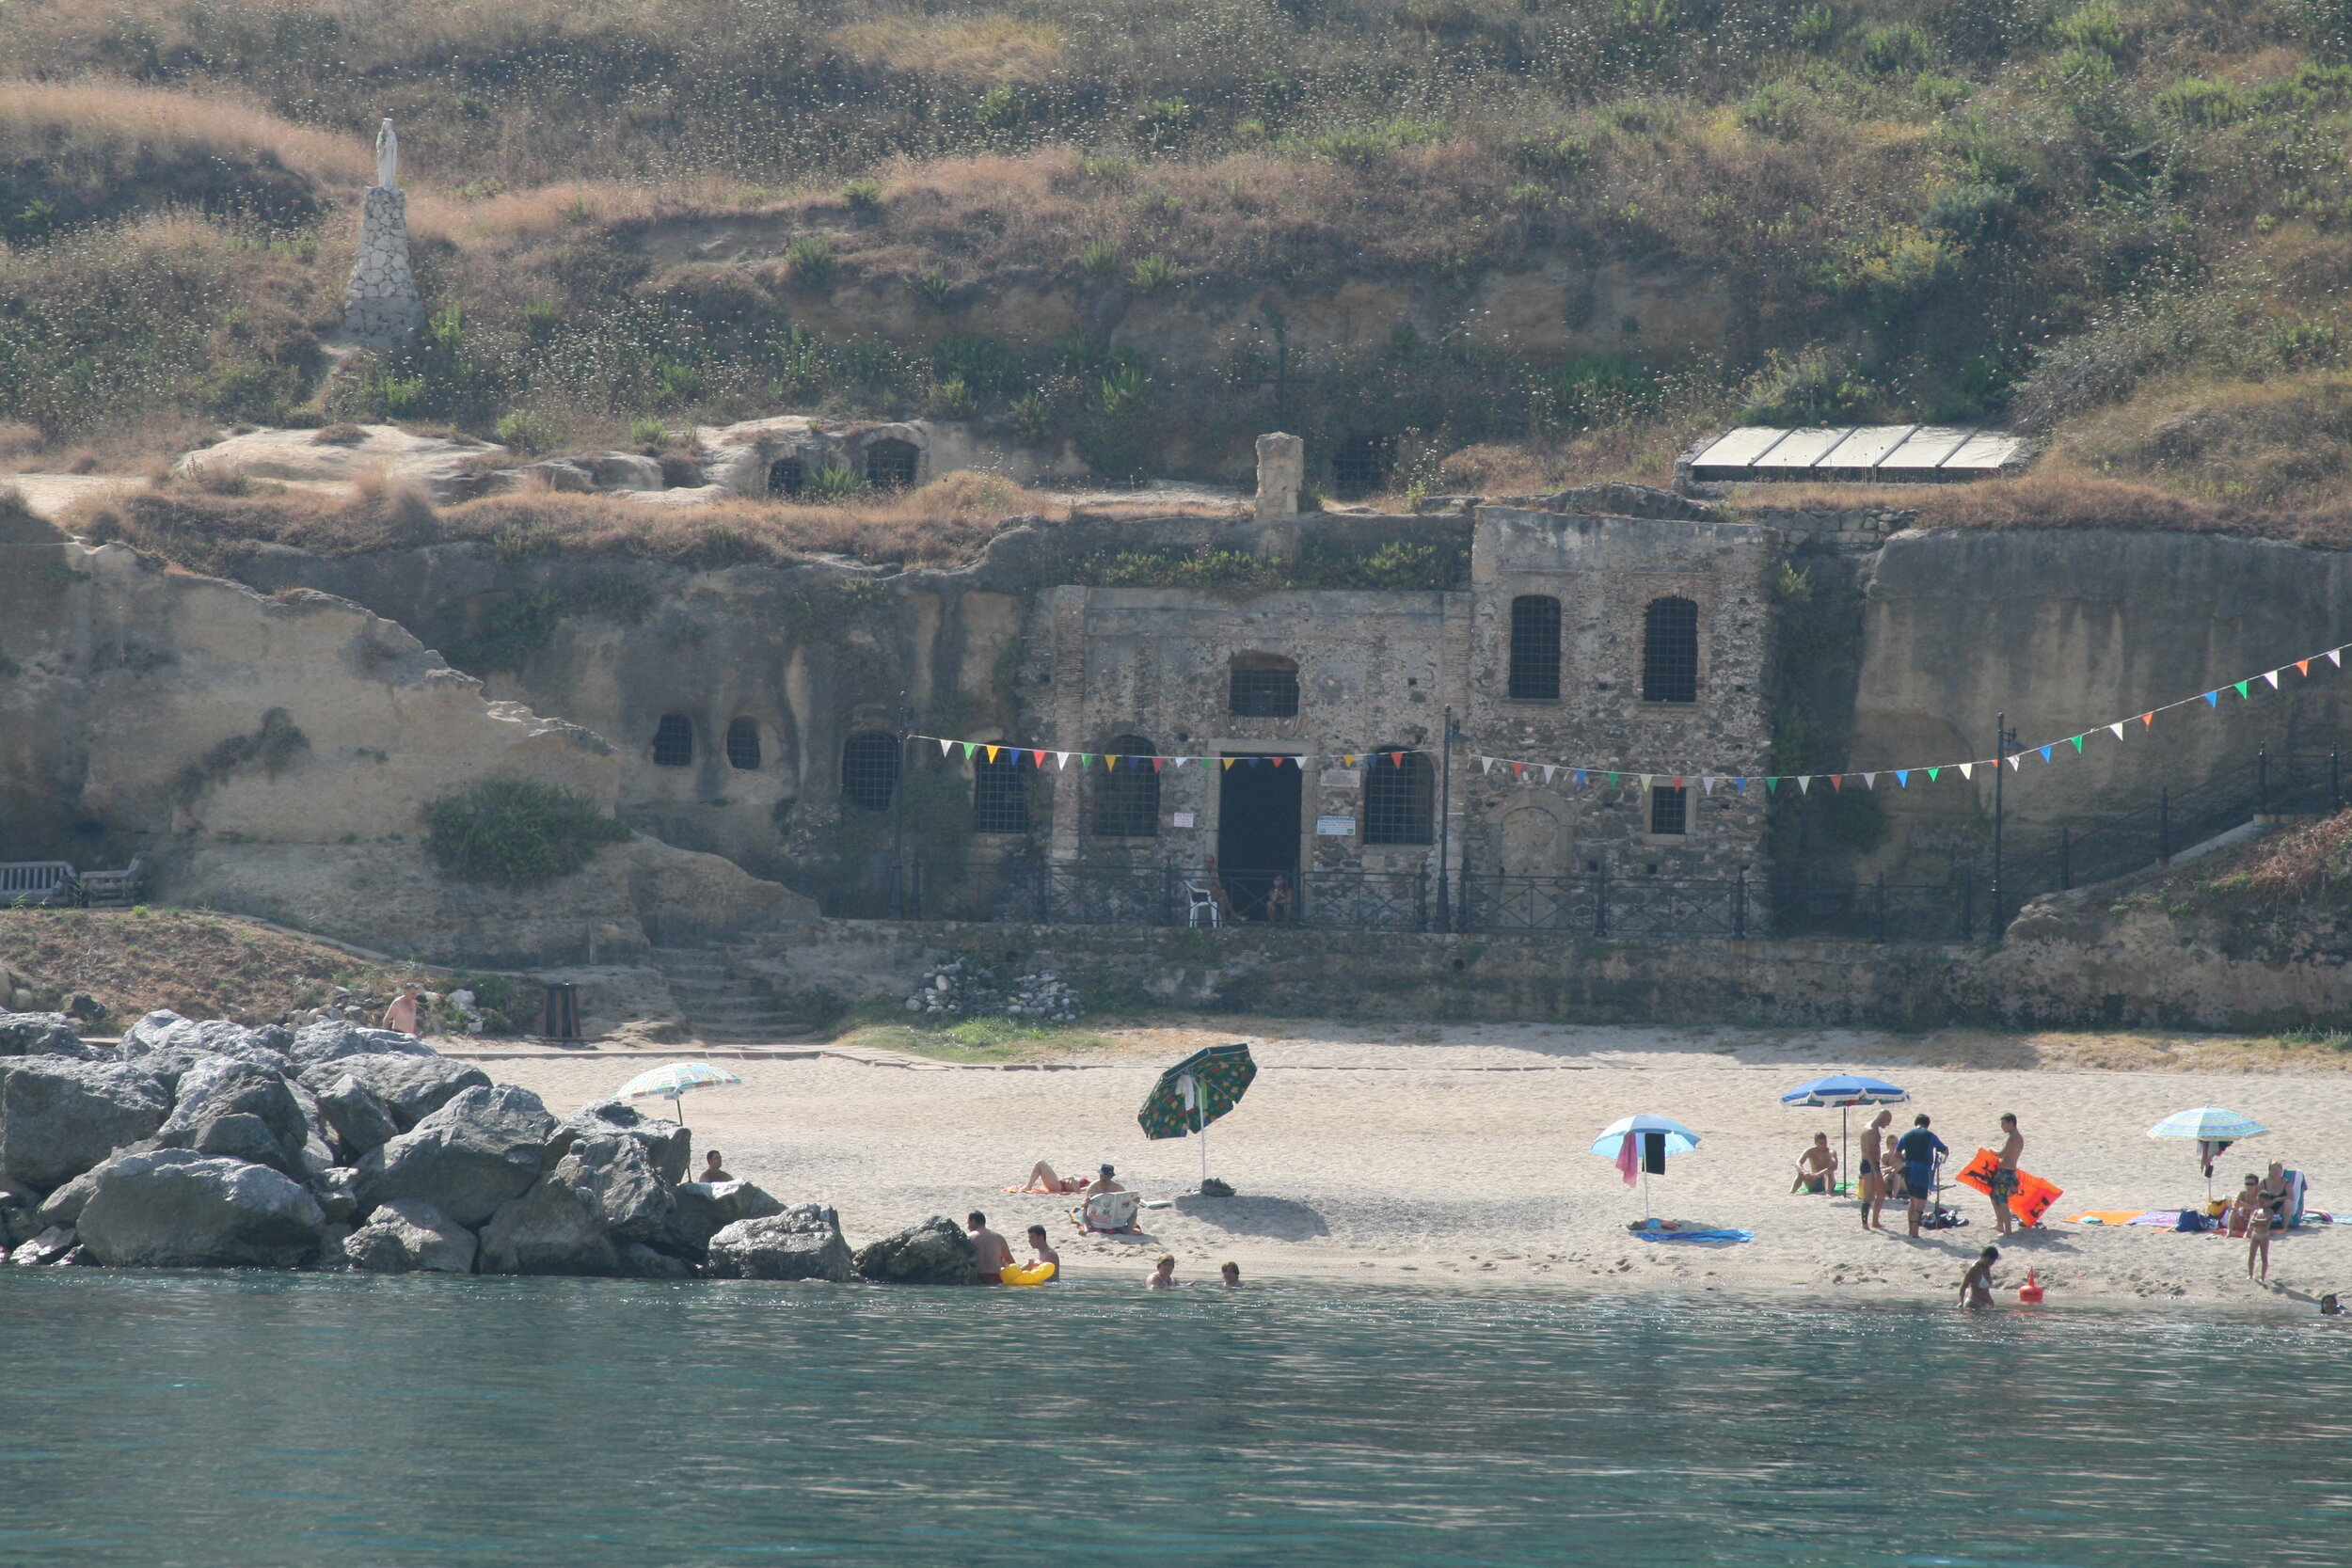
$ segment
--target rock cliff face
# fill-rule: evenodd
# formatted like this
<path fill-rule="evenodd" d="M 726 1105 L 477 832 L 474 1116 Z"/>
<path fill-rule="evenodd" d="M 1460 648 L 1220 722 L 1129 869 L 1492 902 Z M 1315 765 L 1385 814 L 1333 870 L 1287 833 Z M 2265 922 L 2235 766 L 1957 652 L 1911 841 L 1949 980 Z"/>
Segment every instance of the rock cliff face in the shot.
<path fill-rule="evenodd" d="M 0 546 L 0 814 L 17 855 L 72 847 L 78 861 L 120 863 L 144 849 L 160 897 L 267 915 L 347 941 L 429 958 L 526 964 L 587 960 L 622 961 L 659 940 L 677 941 L 806 909 L 795 895 L 724 861 L 641 835 L 554 886 L 519 894 L 444 880 L 421 853 L 422 805 L 486 779 L 510 776 L 564 787 L 610 810 L 618 793 L 619 764 L 612 744 L 581 726 L 498 701 L 401 627 L 346 601 L 299 588 L 266 598 L 244 585 L 171 571 L 128 548 L 69 544 Z"/>

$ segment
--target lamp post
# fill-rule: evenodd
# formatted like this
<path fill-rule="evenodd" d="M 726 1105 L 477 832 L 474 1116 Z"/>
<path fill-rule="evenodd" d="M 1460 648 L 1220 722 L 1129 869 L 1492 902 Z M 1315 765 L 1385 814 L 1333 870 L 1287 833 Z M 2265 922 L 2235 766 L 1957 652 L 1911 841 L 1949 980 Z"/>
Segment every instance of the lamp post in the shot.
<path fill-rule="evenodd" d="M 1996 943 L 2002 929 L 2004 794 L 2005 774 L 2010 750 L 2016 742 L 2015 732 L 2007 727 L 2005 712 L 1996 716 L 1995 777 L 1995 809 L 1994 821 L 1991 934 Z"/>
<path fill-rule="evenodd" d="M 1455 928 L 1450 889 L 1450 791 L 1452 751 L 1457 736 L 1454 721 L 1454 708 L 1448 705 L 1443 713 L 1443 740 L 1441 759 L 1441 795 L 1438 818 L 1438 930 L 1450 933 Z"/>

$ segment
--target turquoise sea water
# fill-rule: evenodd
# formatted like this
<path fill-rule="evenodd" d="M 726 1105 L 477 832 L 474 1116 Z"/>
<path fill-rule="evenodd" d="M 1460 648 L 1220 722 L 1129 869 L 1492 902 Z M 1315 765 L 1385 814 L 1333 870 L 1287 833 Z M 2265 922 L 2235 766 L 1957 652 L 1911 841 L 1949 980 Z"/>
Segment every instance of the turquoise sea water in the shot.
<path fill-rule="evenodd" d="M 2342 1564 L 2352 1558 L 2352 1335 L 2334 1323 L 2062 1308 L 1973 1315 L 1924 1305 L 1847 1307 L 1749 1299 L 1437 1294 L 1315 1286 L 1150 1295 L 1121 1284 L 1009 1291 L 0 1270 L 0 1564 L 717 1564 L 784 1560 L 843 1563 Z"/>

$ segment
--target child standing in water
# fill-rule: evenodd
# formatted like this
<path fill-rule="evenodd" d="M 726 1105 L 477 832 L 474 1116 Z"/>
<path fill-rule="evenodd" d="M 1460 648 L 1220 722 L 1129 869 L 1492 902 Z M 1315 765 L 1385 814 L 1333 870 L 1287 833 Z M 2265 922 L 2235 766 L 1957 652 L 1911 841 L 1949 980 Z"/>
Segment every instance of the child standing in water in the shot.
<path fill-rule="evenodd" d="M 2273 1214 L 2267 1206 L 2256 1204 L 2249 1215 L 2247 1232 L 2249 1242 L 2248 1267 L 2249 1277 L 2266 1283 Z M 2257 1257 L 2260 1260 L 2260 1274 L 2255 1273 Z"/>
<path fill-rule="evenodd" d="M 2000 1254 L 1996 1247 L 1987 1246 L 1965 1273 L 1960 1286 L 1961 1297 L 1960 1304 L 1970 1307 L 1991 1307 L 1994 1304 L 1991 1292 L 1993 1264 L 1998 1260 Z"/>

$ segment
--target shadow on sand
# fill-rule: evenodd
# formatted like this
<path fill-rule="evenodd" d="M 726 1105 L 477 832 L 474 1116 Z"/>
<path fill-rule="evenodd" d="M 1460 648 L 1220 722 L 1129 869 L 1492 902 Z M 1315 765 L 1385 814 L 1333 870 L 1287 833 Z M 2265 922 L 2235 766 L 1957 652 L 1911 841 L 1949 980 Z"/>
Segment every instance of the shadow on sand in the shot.
<path fill-rule="evenodd" d="M 1173 1206 L 1180 1213 L 1232 1234 L 1296 1241 L 1327 1235 L 1329 1229 L 1317 1211 L 1295 1200 L 1267 1197 L 1208 1197 L 1195 1193 L 1174 1198 Z"/>

